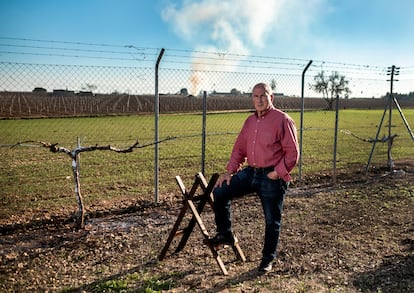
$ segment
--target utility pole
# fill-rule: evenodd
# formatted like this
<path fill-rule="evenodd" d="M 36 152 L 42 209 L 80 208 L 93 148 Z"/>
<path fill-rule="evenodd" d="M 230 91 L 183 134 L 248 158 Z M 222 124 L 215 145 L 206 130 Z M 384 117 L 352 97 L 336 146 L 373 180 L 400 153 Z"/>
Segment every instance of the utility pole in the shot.
<path fill-rule="evenodd" d="M 386 81 L 390 81 L 390 87 L 389 108 L 389 113 L 388 134 L 388 140 L 387 161 L 387 165 L 390 171 L 391 172 L 392 172 L 394 167 L 394 163 L 392 157 L 391 152 L 393 141 L 392 132 L 391 134 L 392 120 L 392 113 L 393 105 L 392 100 L 394 99 L 393 92 L 393 85 L 394 81 L 399 81 L 393 78 L 396 77 L 394 76 L 399 75 L 399 70 L 400 68 L 395 66 L 395 65 L 390 66 L 392 67 L 388 67 L 387 73 L 391 78 Z"/>
<path fill-rule="evenodd" d="M 382 117 L 377 130 L 376 136 L 374 140 L 372 140 L 373 143 L 366 167 L 366 174 L 368 171 L 374 151 L 377 142 L 388 142 L 388 165 L 390 172 L 393 172 L 394 164 L 391 155 L 391 150 L 393 143 L 394 138 L 398 135 L 391 135 L 392 119 L 392 113 L 393 103 L 395 105 L 413 141 L 414 141 L 414 134 L 409 125 L 397 100 L 394 96 L 393 91 L 393 85 L 394 81 L 398 81 L 394 77 L 399 74 L 399 69 L 401 68 L 394 66 L 389 67 L 387 73 L 391 78 L 386 81 L 390 81 L 390 92 L 384 110 Z M 379 136 L 384 119 L 386 115 L 387 110 L 389 110 L 388 135 L 387 140 L 381 139 L 380 141 Z"/>

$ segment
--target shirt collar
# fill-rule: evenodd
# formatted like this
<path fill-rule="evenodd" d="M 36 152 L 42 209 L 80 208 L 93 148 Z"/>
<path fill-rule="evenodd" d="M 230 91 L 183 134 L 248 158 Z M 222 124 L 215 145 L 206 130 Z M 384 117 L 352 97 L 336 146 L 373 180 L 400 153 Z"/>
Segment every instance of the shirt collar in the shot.
<path fill-rule="evenodd" d="M 263 113 L 261 117 L 265 117 L 272 109 L 276 109 L 275 108 L 273 105 L 269 105 L 271 106 Z M 259 118 L 257 111 L 254 112 L 254 113 L 257 118 Z"/>

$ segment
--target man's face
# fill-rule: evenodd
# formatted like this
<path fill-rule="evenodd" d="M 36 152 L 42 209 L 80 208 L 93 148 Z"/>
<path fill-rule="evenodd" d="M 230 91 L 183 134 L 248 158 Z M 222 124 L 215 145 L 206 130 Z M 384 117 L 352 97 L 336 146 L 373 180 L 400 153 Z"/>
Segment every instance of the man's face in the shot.
<path fill-rule="evenodd" d="M 253 101 L 255 109 L 260 113 L 266 111 L 271 106 L 273 99 L 273 95 L 266 93 L 265 89 L 262 87 L 257 87 L 253 89 Z"/>

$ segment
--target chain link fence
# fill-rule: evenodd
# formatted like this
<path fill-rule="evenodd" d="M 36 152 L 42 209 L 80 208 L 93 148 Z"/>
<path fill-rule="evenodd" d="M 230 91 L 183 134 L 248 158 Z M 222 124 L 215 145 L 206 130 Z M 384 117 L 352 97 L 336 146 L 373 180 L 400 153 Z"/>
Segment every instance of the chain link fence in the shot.
<path fill-rule="evenodd" d="M 253 85 L 259 82 L 269 82 L 275 89 L 275 106 L 289 113 L 295 120 L 302 138 L 301 179 L 296 168 L 294 174 L 296 182 L 315 176 L 332 175 L 335 155 L 337 168 L 360 168 L 366 165 L 375 135 L 385 108 L 389 83 L 383 68 L 377 68 L 366 75 L 366 69 L 344 64 L 325 64 L 323 70 L 339 71 L 347 77 L 352 92 L 349 99 L 341 98 L 338 107 L 338 131 L 335 132 L 336 112 L 329 109 L 327 101 L 311 89 L 313 78 L 321 69 L 321 62 L 312 65 L 304 77 L 304 88 L 302 88 L 302 76 L 306 61 L 290 60 L 288 65 L 284 60 L 240 60 L 200 57 L 194 60 L 194 52 L 171 52 L 167 52 L 161 61 L 158 75 L 159 117 L 155 117 L 155 60 L 145 60 L 145 66 L 107 65 L 70 65 L 0 62 L 0 118 L 0 141 L 2 201 L 12 205 L 18 194 L 39 202 L 53 198 L 58 202 L 72 197 L 70 160 L 62 154 L 50 154 L 39 142 L 57 143 L 70 149 L 80 146 L 103 145 L 126 147 L 138 140 L 140 147 L 129 154 L 119 154 L 99 151 L 81 154 L 81 187 L 92 205 L 95 196 L 122 197 L 141 196 L 151 200 L 154 193 L 154 175 L 158 170 L 160 199 L 167 200 L 179 196 L 174 177 L 179 174 L 184 180 L 192 180 L 197 172 L 204 171 L 207 177 L 216 172 L 224 171 L 232 146 L 245 118 L 253 111 L 250 95 Z M 412 138 L 398 111 L 393 113 L 392 132 L 398 134 L 393 151 L 393 159 L 400 159 L 412 156 Z M 377 143 L 371 164 L 387 163 L 387 143 Z M 399 100 L 404 116 L 410 125 L 414 123 L 413 99 Z M 381 137 L 387 135 L 387 123 L 384 123 Z M 156 147 L 159 151 L 159 166 L 154 155 Z M 303 113 L 301 94 L 303 90 L 305 99 Z M 158 142 L 154 135 L 158 123 Z M 414 80 L 408 77 L 401 86 Z M 337 147 L 334 155 L 335 137 Z"/>

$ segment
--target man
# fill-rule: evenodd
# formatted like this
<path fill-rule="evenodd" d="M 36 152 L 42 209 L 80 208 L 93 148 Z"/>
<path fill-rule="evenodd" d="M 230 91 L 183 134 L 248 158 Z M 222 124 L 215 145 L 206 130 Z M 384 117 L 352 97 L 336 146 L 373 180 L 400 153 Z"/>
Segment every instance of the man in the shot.
<path fill-rule="evenodd" d="M 215 210 L 215 220 L 217 227 L 217 234 L 209 241 L 214 245 L 235 243 L 231 228 L 231 220 L 230 205 L 232 199 L 255 192 L 261 200 L 265 218 L 265 235 L 261 261 L 259 267 L 259 272 L 266 273 L 272 271 L 272 263 L 275 259 L 281 225 L 281 219 L 283 202 L 291 177 L 290 173 L 297 163 L 299 158 L 299 151 L 295 123 L 289 115 L 274 107 L 273 102 L 274 96 L 269 85 L 264 83 L 259 83 L 253 86 L 252 97 L 256 112 L 247 118 L 236 140 L 226 168 L 227 172 L 220 176 L 213 191 Z M 246 161 L 247 167 L 242 166 Z"/>

